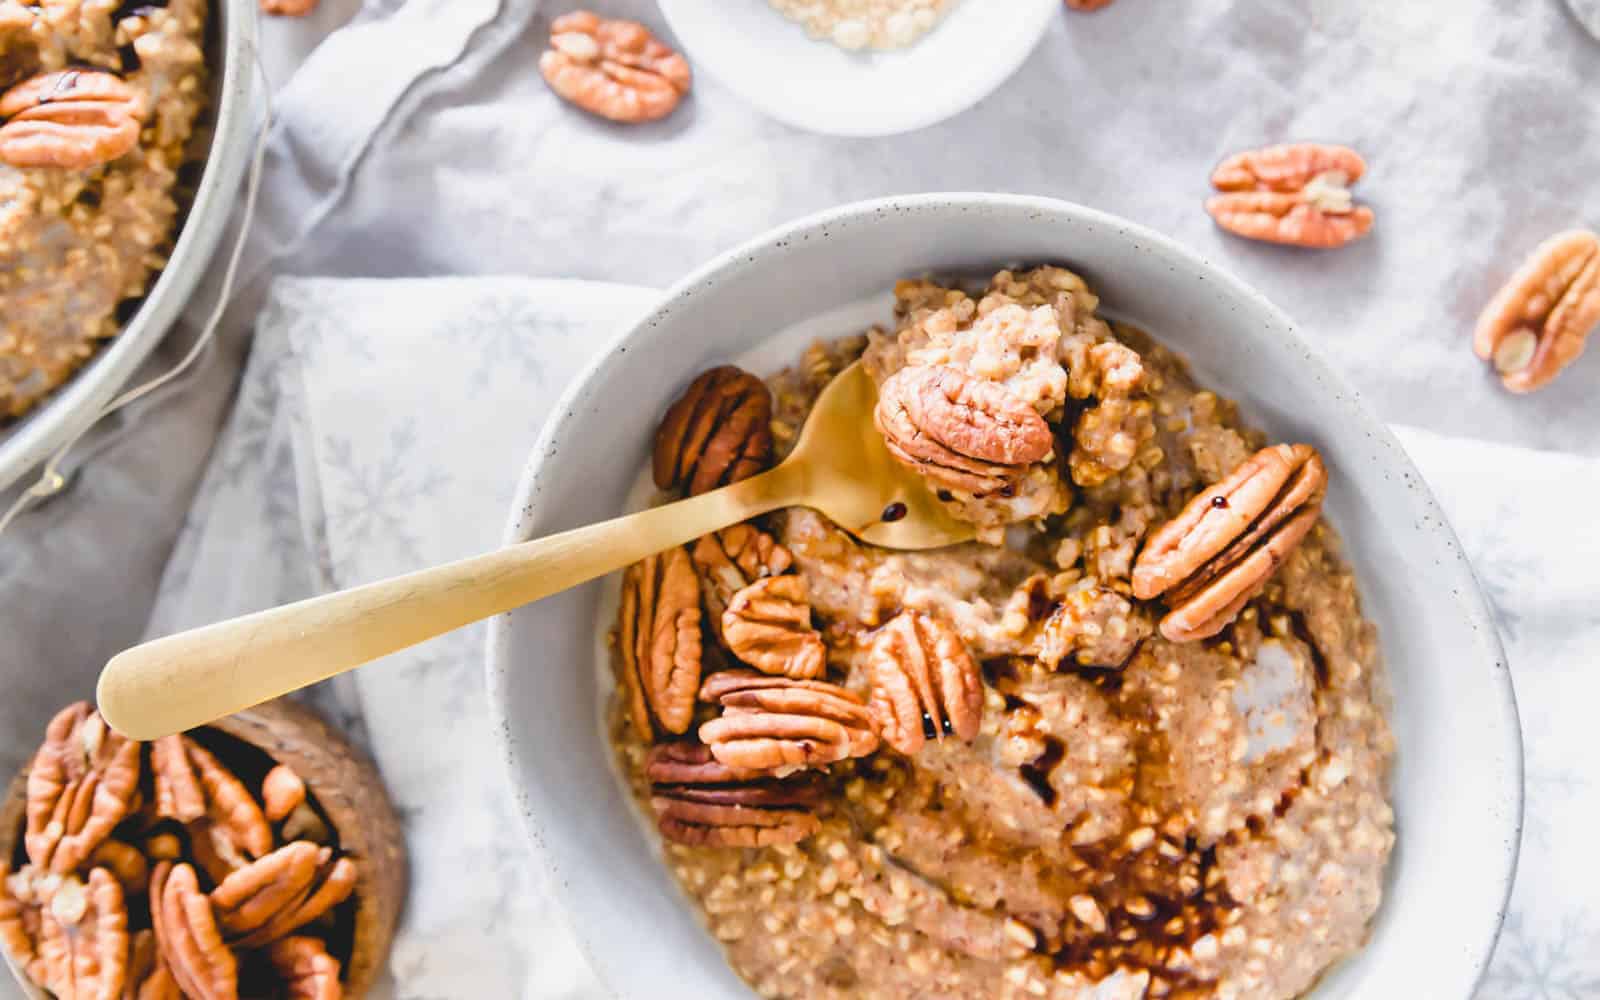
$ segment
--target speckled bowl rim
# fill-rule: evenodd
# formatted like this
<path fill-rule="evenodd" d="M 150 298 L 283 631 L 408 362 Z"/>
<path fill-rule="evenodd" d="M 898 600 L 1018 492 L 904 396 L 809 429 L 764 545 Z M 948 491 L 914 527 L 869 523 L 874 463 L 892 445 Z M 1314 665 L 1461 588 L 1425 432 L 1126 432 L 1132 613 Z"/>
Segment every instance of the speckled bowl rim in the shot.
<path fill-rule="evenodd" d="M 212 0 L 212 12 L 219 20 L 218 64 L 210 67 L 214 78 L 215 125 L 202 176 L 167 263 L 156 278 L 134 315 L 114 337 L 100 345 L 91 359 L 22 418 L 0 430 L 0 492 L 35 469 L 57 449 L 93 422 L 102 407 L 113 399 L 170 328 L 204 276 L 216 263 L 214 252 L 232 216 L 236 191 L 250 158 L 255 122 L 251 98 L 256 89 L 257 15 L 254 0 Z"/>
<path fill-rule="evenodd" d="M 631 342 L 664 320 L 685 302 L 713 293 L 723 277 L 760 263 L 763 255 L 786 244 L 825 235 L 830 228 L 866 223 L 886 213 L 1003 211 L 1060 217 L 1114 231 L 1135 245 L 1238 296 L 1292 338 L 1292 345 L 1346 419 L 1381 447 L 1429 514 L 1415 528 L 1427 534 L 1460 582 L 1451 596 L 1492 657 L 1506 744 L 1501 751 L 1511 768 L 1510 810 L 1500 819 L 1498 840 L 1504 844 L 1498 908 L 1475 956 L 1472 977 L 1480 985 L 1486 976 L 1504 920 L 1518 865 L 1525 804 L 1523 744 L 1517 703 L 1507 658 L 1487 600 L 1458 538 L 1420 472 L 1391 430 L 1369 410 L 1356 391 L 1312 349 L 1290 317 L 1248 284 L 1169 237 L 1115 215 L 1059 199 L 984 192 L 942 192 L 887 197 L 856 202 L 815 213 L 769 231 L 723 253 L 668 288 L 650 311 L 612 340 L 569 384 L 557 401 L 530 454 L 513 499 L 504 538 L 507 545 L 529 539 L 542 514 L 540 476 L 546 460 L 558 450 L 568 421 L 573 420 L 592 384 L 625 354 Z M 510 734 L 508 697 L 508 615 L 490 621 L 486 646 L 485 673 L 492 733 L 499 744 L 505 778 L 534 854 L 546 868 L 564 920 L 603 987 L 613 996 L 622 996 L 610 978 L 607 964 L 573 920 L 568 885 L 557 862 L 542 845 L 541 821 L 520 779 L 522 761 Z"/>

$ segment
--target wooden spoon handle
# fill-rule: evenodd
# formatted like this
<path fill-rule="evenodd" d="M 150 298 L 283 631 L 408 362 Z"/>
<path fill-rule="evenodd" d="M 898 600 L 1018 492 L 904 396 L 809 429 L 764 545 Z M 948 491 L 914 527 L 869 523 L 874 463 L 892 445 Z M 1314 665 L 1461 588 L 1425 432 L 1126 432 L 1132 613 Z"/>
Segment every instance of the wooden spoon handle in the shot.
<path fill-rule="evenodd" d="M 112 657 L 99 678 L 97 698 L 102 717 L 116 730 L 137 740 L 149 740 L 189 729 L 325 679 L 420 642 L 583 583 L 650 555 L 791 502 L 802 476 L 782 466 L 761 476 L 689 499 L 413 573 L 317 597 L 144 643 Z"/>

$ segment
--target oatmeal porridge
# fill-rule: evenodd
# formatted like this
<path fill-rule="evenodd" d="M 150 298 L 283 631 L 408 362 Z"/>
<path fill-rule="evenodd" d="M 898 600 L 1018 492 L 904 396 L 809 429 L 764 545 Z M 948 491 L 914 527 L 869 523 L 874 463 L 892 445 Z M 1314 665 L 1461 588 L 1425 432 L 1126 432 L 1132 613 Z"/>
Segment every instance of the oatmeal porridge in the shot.
<path fill-rule="evenodd" d="M 648 559 L 626 571 L 614 650 L 613 738 L 625 775 L 664 836 L 666 861 L 738 972 L 760 996 L 792 998 L 1291 998 L 1305 993 L 1330 966 L 1364 945 L 1395 837 L 1386 777 L 1393 751 L 1377 642 L 1333 529 L 1319 517 L 1328 471 L 1310 445 L 1269 443 L 1228 401 L 1196 385 L 1180 359 L 1137 329 L 1103 320 L 1093 291 L 1069 270 L 1002 271 L 978 294 L 928 280 L 899 283 L 894 327 L 811 347 L 796 365 L 764 379 L 728 366 L 701 375 L 666 416 L 655 441 L 654 479 L 665 499 L 750 476 L 786 453 L 823 386 L 859 360 L 880 385 L 875 420 L 892 455 L 918 471 L 955 514 L 977 525 L 978 541 L 929 552 L 893 552 L 861 543 L 809 510 L 785 510 Z"/>
<path fill-rule="evenodd" d="M 73 374 L 120 325 L 119 306 L 141 296 L 165 262 L 178 213 L 175 193 L 196 119 L 207 98 L 203 42 L 207 0 L 156 0 L 128 4 L 115 0 L 0 0 L 0 300 L 6 307 L 0 330 L 0 421 L 22 415 Z"/>

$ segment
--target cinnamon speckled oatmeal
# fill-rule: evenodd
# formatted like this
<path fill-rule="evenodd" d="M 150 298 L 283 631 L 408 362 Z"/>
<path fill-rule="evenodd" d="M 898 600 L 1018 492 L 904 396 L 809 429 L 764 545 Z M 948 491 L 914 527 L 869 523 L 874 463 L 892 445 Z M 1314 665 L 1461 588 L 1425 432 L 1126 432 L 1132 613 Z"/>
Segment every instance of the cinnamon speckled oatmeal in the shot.
<path fill-rule="evenodd" d="M 769 378 L 773 461 L 783 457 L 822 387 L 861 357 L 880 384 L 879 422 L 895 455 L 915 467 L 986 540 L 924 553 L 867 547 L 808 510 L 788 510 L 635 566 L 624 583 L 612 732 L 624 772 L 665 833 L 665 859 L 741 976 L 762 996 L 792 998 L 1296 998 L 1366 940 L 1395 836 L 1386 778 L 1393 753 L 1378 646 L 1333 529 L 1318 517 L 1327 471 L 1310 445 L 1270 445 L 1227 401 L 1195 385 L 1181 360 L 1138 330 L 1101 320 L 1093 291 L 1068 270 L 1001 272 L 979 296 L 929 281 L 901 282 L 895 327 L 812 347 L 799 364 Z M 738 394 L 691 391 L 674 411 L 688 431 L 657 437 L 657 469 L 704 468 L 752 437 L 728 415 L 763 411 L 746 386 Z M 795 669 L 814 635 L 825 646 L 825 665 Z M 702 384 L 734 385 L 733 368 Z"/>
<path fill-rule="evenodd" d="M 22 415 L 73 374 L 92 355 L 98 342 L 118 332 L 118 304 L 140 297 L 165 262 L 178 212 L 174 194 L 193 127 L 207 96 L 203 44 L 207 0 L 154 0 L 128 4 L 115 0 L 0 0 L 0 199 L 0 401 L 0 420 Z"/>

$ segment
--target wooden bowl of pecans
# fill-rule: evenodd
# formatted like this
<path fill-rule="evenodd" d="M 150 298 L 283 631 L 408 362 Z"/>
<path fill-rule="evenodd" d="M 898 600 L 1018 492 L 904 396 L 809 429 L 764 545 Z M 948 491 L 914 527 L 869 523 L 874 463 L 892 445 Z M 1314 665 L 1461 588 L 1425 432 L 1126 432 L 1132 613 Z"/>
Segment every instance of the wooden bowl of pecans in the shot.
<path fill-rule="evenodd" d="M 236 999 L 240 997 L 355 998 L 367 994 L 385 964 L 406 888 L 407 868 L 400 823 L 373 766 L 318 715 L 295 703 L 280 699 L 184 734 L 144 744 L 114 733 L 86 702 L 65 707 L 49 724 L 43 743 L 0 807 L 0 950 L 40 996 Z"/>

